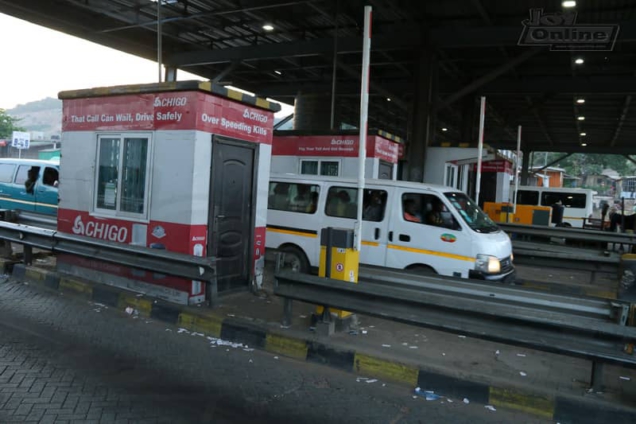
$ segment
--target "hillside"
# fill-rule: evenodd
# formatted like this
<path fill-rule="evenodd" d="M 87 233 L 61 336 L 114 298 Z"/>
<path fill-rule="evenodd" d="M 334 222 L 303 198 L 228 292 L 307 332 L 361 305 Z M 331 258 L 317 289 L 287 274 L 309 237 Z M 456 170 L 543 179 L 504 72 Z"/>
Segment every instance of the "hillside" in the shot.
<path fill-rule="evenodd" d="M 44 133 L 45 139 L 55 134 L 59 135 L 61 131 L 62 111 L 62 101 L 54 98 L 46 98 L 41 100 L 19 105 L 12 109 L 7 110 L 8 114 L 20 119 L 18 125 L 25 128 L 29 131 L 39 131 Z"/>

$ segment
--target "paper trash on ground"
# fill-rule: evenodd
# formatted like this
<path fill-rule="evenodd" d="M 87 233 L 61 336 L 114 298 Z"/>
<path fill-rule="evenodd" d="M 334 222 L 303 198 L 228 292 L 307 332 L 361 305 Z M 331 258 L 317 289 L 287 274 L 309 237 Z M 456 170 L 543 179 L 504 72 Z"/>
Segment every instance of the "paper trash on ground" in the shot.
<path fill-rule="evenodd" d="M 520 371 L 520 375 L 523 377 L 525 377 L 528 375 L 524 372 Z"/>
<path fill-rule="evenodd" d="M 463 403 L 468 404 L 470 403 L 469 399 L 465 398 L 463 399 Z"/>
<path fill-rule="evenodd" d="M 632 379 L 630 377 L 620 376 L 621 381 L 622 380 L 629 381 Z"/>

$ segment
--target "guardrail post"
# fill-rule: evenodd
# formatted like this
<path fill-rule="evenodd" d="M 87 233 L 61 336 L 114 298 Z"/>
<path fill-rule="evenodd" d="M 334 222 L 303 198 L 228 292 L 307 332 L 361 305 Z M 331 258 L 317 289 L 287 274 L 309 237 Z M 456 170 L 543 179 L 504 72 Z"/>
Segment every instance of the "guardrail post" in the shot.
<path fill-rule="evenodd" d="M 286 327 L 287 327 L 291 326 L 292 322 L 292 302 L 294 302 L 290 299 L 286 298 L 284 300 L 284 305 L 283 318 L 282 325 Z"/>
<path fill-rule="evenodd" d="M 603 363 L 593 361 L 592 367 L 591 380 L 591 387 L 594 392 L 603 392 Z"/>
<path fill-rule="evenodd" d="M 215 275 L 211 280 L 207 281 L 207 287 L 206 294 L 208 301 L 210 307 L 214 307 L 218 306 L 219 302 L 218 289 L 218 285 L 217 280 Z"/>
<path fill-rule="evenodd" d="M 33 259 L 33 254 L 32 247 L 24 244 L 23 249 L 23 254 L 24 264 L 27 265 L 32 265 Z"/>

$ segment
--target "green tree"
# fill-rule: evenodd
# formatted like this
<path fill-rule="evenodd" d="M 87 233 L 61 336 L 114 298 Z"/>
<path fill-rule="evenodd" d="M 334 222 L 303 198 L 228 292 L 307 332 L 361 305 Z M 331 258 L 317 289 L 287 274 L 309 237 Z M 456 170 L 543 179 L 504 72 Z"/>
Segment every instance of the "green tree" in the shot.
<path fill-rule="evenodd" d="M 7 114 L 4 109 L 0 109 L 0 138 L 11 138 L 13 131 L 25 131 L 25 129 L 18 126 L 19 119 L 13 117 Z"/>
<path fill-rule="evenodd" d="M 601 154 L 585 154 L 577 153 L 567 157 L 552 166 L 560 167 L 565 169 L 567 174 L 573 176 L 594 175 L 598 175 L 605 169 L 613 169 L 622 176 L 634 174 L 636 168 L 633 163 L 621 155 Z M 543 166 L 546 162 L 546 156 L 544 152 L 534 152 L 533 166 Z M 547 156 L 547 163 L 550 163 L 565 155 L 562 153 L 549 153 Z"/>

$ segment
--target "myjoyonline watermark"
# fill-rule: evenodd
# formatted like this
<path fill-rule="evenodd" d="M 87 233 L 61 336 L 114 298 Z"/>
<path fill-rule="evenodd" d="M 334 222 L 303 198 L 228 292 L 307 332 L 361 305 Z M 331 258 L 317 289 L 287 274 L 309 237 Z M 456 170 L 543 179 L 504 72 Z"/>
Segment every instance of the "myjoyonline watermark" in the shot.
<path fill-rule="evenodd" d="M 550 46 L 550 51 L 612 51 L 619 32 L 619 24 L 576 24 L 577 12 L 569 12 L 543 13 L 543 9 L 530 9 L 530 18 L 522 21 L 523 28 L 518 45 L 523 46 Z"/>

